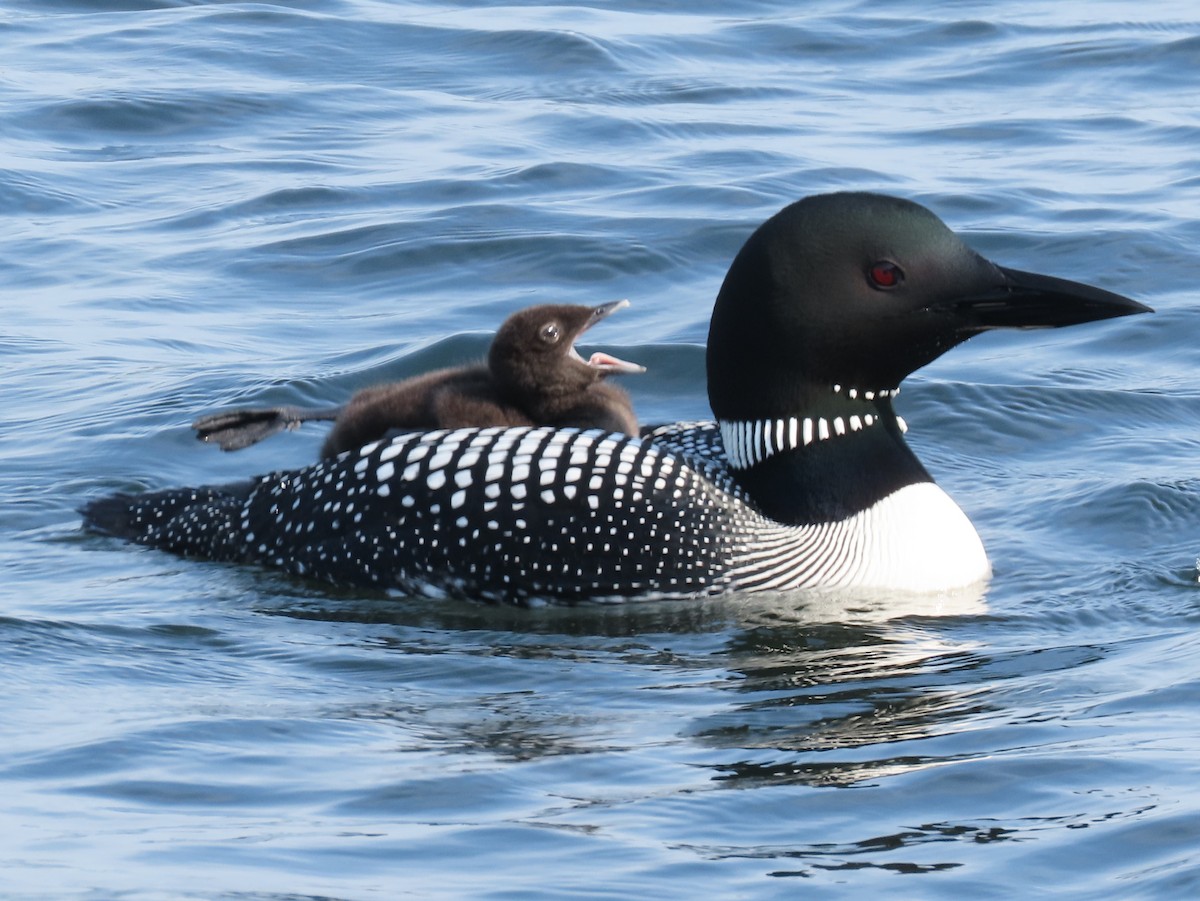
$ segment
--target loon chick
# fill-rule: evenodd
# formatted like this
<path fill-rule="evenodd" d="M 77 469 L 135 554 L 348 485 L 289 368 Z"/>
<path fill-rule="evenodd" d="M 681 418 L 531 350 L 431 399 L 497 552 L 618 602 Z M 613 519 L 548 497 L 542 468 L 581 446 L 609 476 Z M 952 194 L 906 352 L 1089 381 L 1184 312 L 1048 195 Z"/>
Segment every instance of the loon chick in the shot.
<path fill-rule="evenodd" d="M 633 435 L 638 433 L 637 419 L 627 393 L 601 380 L 609 374 L 645 372 L 645 368 L 598 351 L 584 361 L 573 343 L 594 324 L 630 304 L 626 299 L 593 307 L 574 305 L 541 305 L 523 309 L 505 320 L 491 343 L 486 364 L 448 368 L 358 391 L 344 407 L 322 408 L 283 407 L 242 409 L 205 416 L 192 424 L 200 441 L 215 442 L 226 452 L 244 448 L 286 428 L 294 428 L 305 421 L 336 420 L 321 450 L 321 458 L 330 458 L 384 437 L 390 431 L 466 427 L 551 425 L 596 428 Z"/>
<path fill-rule="evenodd" d="M 329 582 L 522 603 L 656 597 L 690 597 L 725 592 L 847 586 L 936 592 L 976 584 L 991 573 L 980 539 L 964 513 L 936 484 L 907 445 L 891 401 L 903 378 L 956 345 L 988 329 L 1056 327 L 1150 311 L 1135 300 L 1075 282 L 999 267 L 971 250 L 926 208 L 908 201 L 866 192 L 811 196 L 785 208 L 754 231 L 733 261 L 714 305 L 707 349 L 708 391 L 717 422 L 673 424 L 634 438 L 575 428 L 470 428 L 403 434 L 300 470 L 273 473 L 237 485 L 104 497 L 83 509 L 91 528 L 154 547 L 211 559 L 262 564 Z"/>

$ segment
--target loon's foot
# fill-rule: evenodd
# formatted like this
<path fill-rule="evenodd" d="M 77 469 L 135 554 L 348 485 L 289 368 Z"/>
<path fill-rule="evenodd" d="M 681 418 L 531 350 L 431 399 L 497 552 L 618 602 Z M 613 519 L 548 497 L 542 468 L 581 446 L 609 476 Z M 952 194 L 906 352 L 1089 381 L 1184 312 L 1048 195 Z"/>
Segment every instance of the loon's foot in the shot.
<path fill-rule="evenodd" d="M 216 443 L 223 451 L 233 451 L 248 447 L 284 429 L 294 429 L 306 421 L 335 421 L 343 408 L 321 408 L 315 409 L 285 406 L 284 407 L 239 409 L 201 417 L 192 424 L 198 439 L 207 443 Z"/>

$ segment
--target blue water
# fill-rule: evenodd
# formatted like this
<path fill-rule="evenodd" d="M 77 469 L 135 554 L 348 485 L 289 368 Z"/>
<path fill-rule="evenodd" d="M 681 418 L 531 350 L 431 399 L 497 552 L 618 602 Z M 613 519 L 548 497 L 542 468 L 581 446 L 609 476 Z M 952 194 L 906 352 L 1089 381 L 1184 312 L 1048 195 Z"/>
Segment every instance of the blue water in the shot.
<path fill-rule="evenodd" d="M 625 0 L 604 7 L 358 0 L 270 3 L 7 0 L 0 16 L 0 535 L 0 896 L 20 899 L 769 898 L 1185 898 L 1200 895 L 1200 475 L 1200 17 L 1193 2 L 963 2 L 671 3 Z M 1150 303 L 1158 313 L 1068 330 L 980 337 L 912 378 L 899 402 L 917 452 L 978 525 L 996 569 L 987 591 L 946 598 L 751 596 L 701 603 L 526 611 L 339 592 L 261 571 L 182 559 L 80 533 L 76 506 L 109 491 L 226 481 L 313 459 L 323 431 L 314 425 L 233 455 L 196 443 L 187 425 L 196 414 L 242 403 L 337 403 L 356 387 L 476 356 L 506 313 L 535 301 L 633 301 L 594 333 L 595 343 L 651 368 L 626 382 L 645 421 L 705 416 L 703 346 L 711 303 L 732 254 L 755 226 L 791 199 L 839 188 L 882 190 L 926 203 L 979 250 L 1006 265 L 1090 281 Z"/>

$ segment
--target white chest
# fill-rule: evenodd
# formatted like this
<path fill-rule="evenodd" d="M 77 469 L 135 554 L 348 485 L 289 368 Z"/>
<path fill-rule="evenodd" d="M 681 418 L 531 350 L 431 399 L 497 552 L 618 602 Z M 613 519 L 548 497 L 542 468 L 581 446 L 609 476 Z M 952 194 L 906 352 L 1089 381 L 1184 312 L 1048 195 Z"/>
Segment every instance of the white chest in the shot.
<path fill-rule="evenodd" d="M 991 568 L 977 531 L 956 503 L 934 483 L 924 482 L 904 487 L 867 509 L 843 521 L 812 526 L 777 526 L 760 531 L 751 549 L 737 555 L 734 564 L 740 586 L 751 589 L 786 589 L 816 587 L 849 587 L 924 592 L 946 591 L 971 585 L 988 578 Z"/>

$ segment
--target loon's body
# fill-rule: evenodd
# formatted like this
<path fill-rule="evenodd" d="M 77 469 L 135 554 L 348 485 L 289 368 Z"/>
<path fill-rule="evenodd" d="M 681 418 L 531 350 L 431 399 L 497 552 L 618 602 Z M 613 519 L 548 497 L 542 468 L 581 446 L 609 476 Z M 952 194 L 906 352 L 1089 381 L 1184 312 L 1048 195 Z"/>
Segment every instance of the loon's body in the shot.
<path fill-rule="evenodd" d="M 409 434 L 375 442 L 301 470 L 271 474 L 239 485 L 106 498 L 90 503 L 84 515 L 94 528 L 151 546 L 214 559 L 258 563 L 326 581 L 518 602 L 703 595 L 725 591 L 847 586 L 934 591 L 963 587 L 988 577 L 989 565 L 978 535 L 958 506 L 937 486 L 903 440 L 904 424 L 892 411 L 892 398 L 906 375 L 980 331 L 1001 327 L 1052 327 L 1148 311 L 1130 299 L 1078 283 L 997 267 L 969 249 L 929 211 L 913 203 L 879 195 L 850 193 L 814 196 L 786 208 L 755 231 L 735 258 L 715 303 L 707 348 L 709 395 L 717 422 L 667 425 L 638 437 L 574 428 L 469 428 Z"/>
<path fill-rule="evenodd" d="M 633 435 L 638 433 L 637 419 L 627 393 L 603 380 L 608 374 L 644 372 L 642 367 L 599 352 L 584 361 L 573 344 L 592 325 L 628 304 L 626 300 L 591 307 L 572 305 L 540 305 L 521 310 L 504 321 L 490 345 L 486 363 L 442 369 L 400 381 L 361 389 L 344 407 L 312 409 L 293 407 L 243 409 L 205 416 L 193 423 L 200 440 L 216 442 L 224 450 L 242 449 L 285 428 L 293 428 L 304 421 L 335 420 L 322 448 L 321 457 L 327 459 L 377 440 L 394 431 L 465 427 L 554 425 L 596 428 Z"/>

